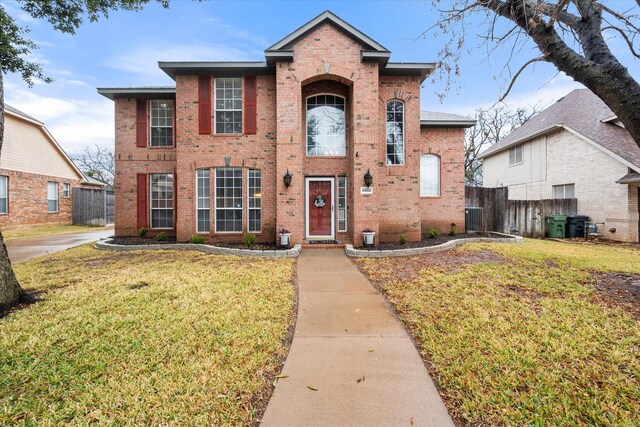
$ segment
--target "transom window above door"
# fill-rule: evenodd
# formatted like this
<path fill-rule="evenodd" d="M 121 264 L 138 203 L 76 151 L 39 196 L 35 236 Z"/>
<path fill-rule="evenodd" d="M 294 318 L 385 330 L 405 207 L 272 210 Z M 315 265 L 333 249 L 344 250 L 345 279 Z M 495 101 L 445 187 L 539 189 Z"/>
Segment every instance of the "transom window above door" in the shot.
<path fill-rule="evenodd" d="M 307 105 L 306 117 L 307 129 L 307 156 L 346 156 L 345 119 L 345 102 L 344 98 L 334 95 L 318 95 L 307 98 Z"/>

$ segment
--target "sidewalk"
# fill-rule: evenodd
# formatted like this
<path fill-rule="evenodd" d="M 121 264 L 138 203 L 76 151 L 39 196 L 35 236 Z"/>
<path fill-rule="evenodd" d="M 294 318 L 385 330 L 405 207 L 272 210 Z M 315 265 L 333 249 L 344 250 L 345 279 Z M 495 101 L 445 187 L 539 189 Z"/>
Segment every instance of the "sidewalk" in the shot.
<path fill-rule="evenodd" d="M 447 426 L 454 426 L 436 389 L 410 339 L 400 323 L 387 309 L 383 299 L 349 260 L 342 249 L 314 249 L 303 251 L 298 260 L 298 274 L 300 297 L 298 318 L 293 343 L 282 373 L 286 378 L 279 379 L 273 395 L 262 420 L 262 426 Z"/>

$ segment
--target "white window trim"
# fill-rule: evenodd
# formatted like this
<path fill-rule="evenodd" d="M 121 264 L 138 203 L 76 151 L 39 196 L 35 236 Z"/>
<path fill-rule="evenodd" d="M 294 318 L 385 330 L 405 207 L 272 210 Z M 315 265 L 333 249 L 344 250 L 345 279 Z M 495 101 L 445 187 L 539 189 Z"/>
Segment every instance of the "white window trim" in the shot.
<path fill-rule="evenodd" d="M 305 157 L 312 158 L 342 158 L 347 157 L 347 134 L 348 136 L 347 127 L 347 118 L 346 114 L 347 112 L 347 108 L 346 97 L 334 93 L 322 92 L 324 93 L 319 93 L 308 96 L 305 98 L 304 111 L 305 138 L 304 143 Z M 307 115 L 308 111 L 307 108 L 308 104 L 308 100 L 313 97 L 321 96 L 328 95 L 338 97 L 343 99 L 345 108 L 344 112 L 345 116 L 345 154 L 333 156 L 329 155 L 308 155 L 308 134 Z"/>
<path fill-rule="evenodd" d="M 390 99 L 385 105 L 385 166 L 390 167 L 405 166 L 406 160 L 406 153 L 405 134 L 406 122 L 405 124 L 406 107 L 406 103 L 399 99 Z M 403 105 L 402 122 L 403 129 L 402 133 L 403 137 L 402 145 L 403 149 L 403 156 L 402 163 L 396 164 L 387 164 L 387 155 L 386 128 L 387 122 L 386 117 L 388 104 L 391 102 L 399 102 Z"/>
<path fill-rule="evenodd" d="M 431 153 L 420 154 L 419 165 L 419 185 L 420 187 L 419 192 L 421 198 L 438 198 L 442 197 L 442 159 L 439 155 Z M 425 156 L 435 156 L 438 160 L 438 195 L 426 195 L 422 194 L 422 184 L 421 186 L 422 179 L 421 159 Z"/>
<path fill-rule="evenodd" d="M 567 184 L 562 184 L 552 185 L 552 195 L 555 200 L 556 196 L 555 198 L 555 192 L 556 188 L 561 187 L 562 187 L 563 191 L 563 197 L 559 199 L 568 199 L 575 198 L 575 183 L 565 183 Z M 566 197 L 566 187 L 569 186 L 573 186 L 574 197 L 568 198 L 570 197 Z"/>
<path fill-rule="evenodd" d="M 175 147 L 175 119 L 176 121 L 175 113 L 176 115 L 175 106 L 175 100 L 169 99 L 150 99 L 147 103 L 148 127 L 148 139 L 147 143 L 149 148 L 171 148 Z M 169 101 L 173 103 L 173 122 L 170 127 L 172 130 L 172 145 L 152 145 L 152 128 L 169 128 L 169 126 L 152 126 L 152 107 L 151 105 L 153 101 Z"/>
<path fill-rule="evenodd" d="M 196 169 L 195 178 L 195 211 L 196 215 L 195 219 L 196 225 L 196 234 L 211 235 L 211 168 L 202 168 L 200 169 Z M 201 231 L 198 229 L 199 225 L 198 216 L 198 210 L 207 210 L 198 207 L 199 198 L 198 193 L 198 170 L 209 170 L 209 209 L 208 207 L 209 213 L 209 231 Z"/>
<path fill-rule="evenodd" d="M 6 204 L 6 211 L 4 212 L 0 212 L 0 215 L 8 215 L 9 211 L 9 177 L 6 175 L 0 175 L 0 178 L 3 178 L 5 181 L 5 188 L 6 192 L 5 197 L 3 197 L 6 201 L 5 206 Z"/>
<path fill-rule="evenodd" d="M 63 182 L 63 198 L 65 198 L 67 199 L 71 197 L 71 187 L 70 183 Z M 66 191 L 67 195 L 65 197 L 65 193 Z M 68 187 L 68 192 L 67 190 Z"/>
<path fill-rule="evenodd" d="M 213 125 L 212 134 L 217 135 L 233 136 L 244 135 L 245 133 L 245 116 L 244 118 L 245 110 L 245 96 L 244 77 L 220 77 L 213 79 L 213 97 L 212 95 L 213 103 L 212 109 L 213 113 Z M 240 133 L 221 133 L 217 132 L 216 119 L 216 114 L 217 110 L 216 103 L 216 81 L 223 78 L 239 78 L 241 81 L 241 85 L 242 95 L 241 99 L 242 105 L 241 109 L 239 110 L 242 114 L 242 128 Z M 239 111 L 237 110 L 221 110 L 224 111 Z"/>
<path fill-rule="evenodd" d="M 47 212 L 50 213 L 58 213 L 59 211 L 59 182 L 49 181 L 47 183 Z M 52 183 L 56 185 L 56 194 L 55 192 L 56 198 L 54 199 L 49 199 L 49 184 Z M 56 210 L 54 211 L 49 210 L 48 203 L 48 202 L 55 199 L 56 203 Z"/>
<path fill-rule="evenodd" d="M 171 208 L 173 216 L 172 222 L 174 227 L 153 227 L 152 214 L 153 209 L 152 186 L 152 175 L 170 175 L 175 179 L 173 173 L 168 173 L 158 172 L 156 173 L 148 173 L 147 176 L 149 193 L 148 204 L 149 229 L 154 230 L 174 230 L 175 225 L 175 182 L 176 181 L 172 180 L 172 185 L 174 186 L 172 190 L 173 198 L 173 207 Z M 168 210 L 168 208 L 154 208 L 157 210 Z"/>
<path fill-rule="evenodd" d="M 337 228 L 338 232 L 348 232 L 348 217 L 347 213 L 348 209 L 347 210 L 348 202 L 347 204 L 348 196 L 348 182 L 346 176 L 338 176 L 338 182 L 336 194 L 336 198 L 338 202 L 337 204 L 338 208 L 336 210 L 336 214 L 338 215 L 337 220 L 338 225 Z M 340 208 L 339 201 L 340 179 L 344 179 L 345 185 L 344 187 L 345 193 L 344 197 L 345 201 L 345 212 L 344 225 L 344 229 L 340 229 L 340 223 L 339 214 Z"/>
<path fill-rule="evenodd" d="M 250 225 L 250 217 L 249 212 L 251 209 L 258 210 L 255 208 L 251 208 L 249 203 L 250 193 L 249 185 L 250 181 L 250 171 L 255 170 L 260 172 L 260 180 L 261 184 L 260 189 L 260 193 L 262 193 L 262 170 L 257 168 L 248 168 L 247 171 L 247 233 L 258 234 L 262 234 L 262 199 L 261 201 L 261 205 L 259 209 L 260 211 L 260 231 L 251 230 Z"/>
<path fill-rule="evenodd" d="M 517 166 L 523 164 L 524 162 L 524 144 L 519 144 L 515 146 L 510 148 L 509 147 L 508 154 L 509 167 L 513 166 Z M 517 148 L 521 148 L 521 158 L 520 162 L 517 162 L 511 163 L 511 155 L 510 157 L 511 150 L 514 150 L 514 153 Z M 518 157 L 516 156 L 514 155 L 514 157 Z"/>
<path fill-rule="evenodd" d="M 214 224 L 214 231 L 216 234 L 231 235 L 240 235 L 244 234 L 244 230 L 240 231 L 218 231 L 217 228 L 217 169 L 241 169 L 243 168 L 234 167 L 230 166 L 231 167 L 226 167 L 214 168 L 214 216 L 213 220 Z M 242 211 L 242 215 L 244 215 L 244 205 L 239 209 Z M 223 209 L 229 209 L 227 208 L 220 208 Z M 244 182 L 243 185 L 244 188 Z"/>

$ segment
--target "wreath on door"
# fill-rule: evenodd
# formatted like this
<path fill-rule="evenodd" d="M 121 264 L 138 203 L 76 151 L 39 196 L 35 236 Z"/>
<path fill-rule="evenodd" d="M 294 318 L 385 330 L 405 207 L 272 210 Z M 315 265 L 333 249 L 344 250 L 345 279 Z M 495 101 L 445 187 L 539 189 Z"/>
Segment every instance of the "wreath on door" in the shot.
<path fill-rule="evenodd" d="M 325 206 L 326 202 L 323 196 L 321 195 L 317 195 L 314 201 L 314 206 L 317 208 L 322 208 Z"/>

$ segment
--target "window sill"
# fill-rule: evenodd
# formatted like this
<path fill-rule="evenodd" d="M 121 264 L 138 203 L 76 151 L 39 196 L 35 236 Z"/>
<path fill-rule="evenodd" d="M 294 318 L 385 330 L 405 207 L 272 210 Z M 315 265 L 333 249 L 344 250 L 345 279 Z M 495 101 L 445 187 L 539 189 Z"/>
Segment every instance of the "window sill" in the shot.
<path fill-rule="evenodd" d="M 306 155 L 305 157 L 308 159 L 346 159 L 347 157 L 346 155 L 342 156 L 312 156 Z"/>
<path fill-rule="evenodd" d="M 442 195 L 432 196 L 427 196 L 421 195 L 420 198 L 423 199 L 437 199 L 442 198 Z"/>
<path fill-rule="evenodd" d="M 173 228 L 156 228 L 150 227 L 149 230 L 152 231 L 172 231 L 175 229 Z"/>
<path fill-rule="evenodd" d="M 518 162 L 520 163 L 509 164 L 509 167 L 512 167 L 521 165 L 525 162 Z"/>
<path fill-rule="evenodd" d="M 174 149 L 176 148 L 175 145 L 169 146 L 154 146 L 149 145 L 145 148 L 156 150 L 159 149 Z"/>
<path fill-rule="evenodd" d="M 211 234 L 224 235 L 236 235 L 241 236 L 245 233 L 241 232 L 233 231 L 228 232 L 222 231 L 215 231 L 215 232 Z"/>

